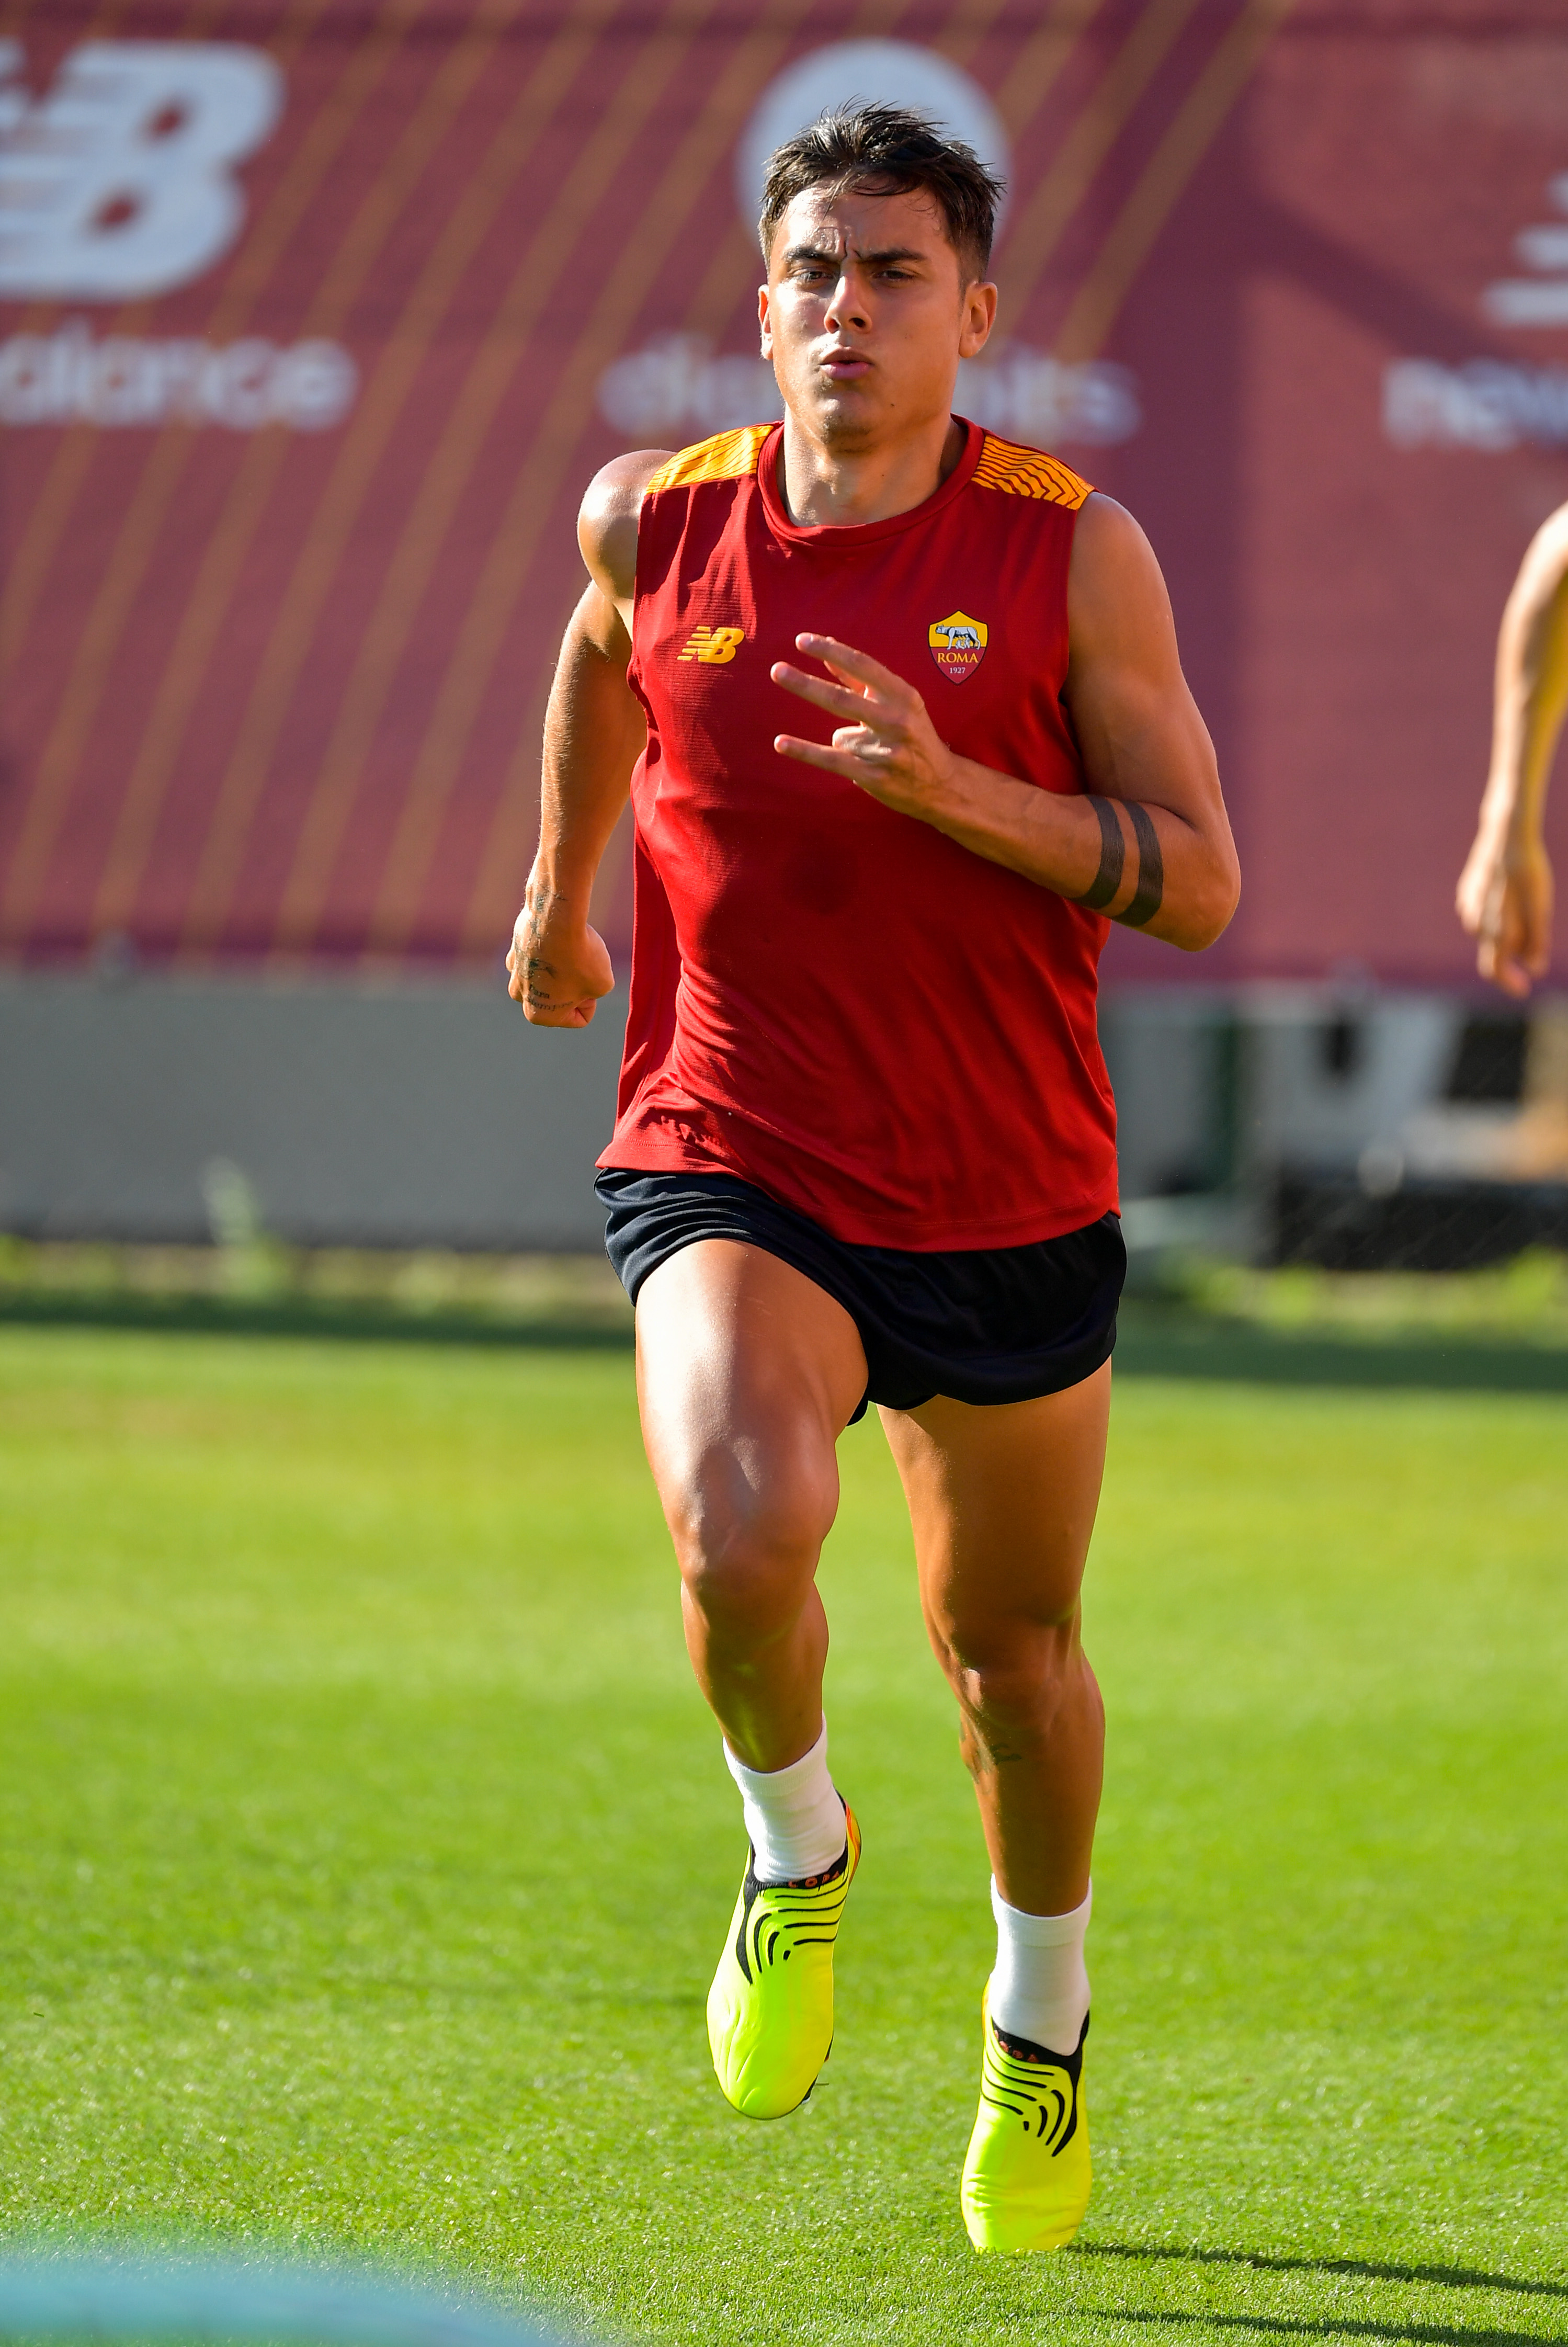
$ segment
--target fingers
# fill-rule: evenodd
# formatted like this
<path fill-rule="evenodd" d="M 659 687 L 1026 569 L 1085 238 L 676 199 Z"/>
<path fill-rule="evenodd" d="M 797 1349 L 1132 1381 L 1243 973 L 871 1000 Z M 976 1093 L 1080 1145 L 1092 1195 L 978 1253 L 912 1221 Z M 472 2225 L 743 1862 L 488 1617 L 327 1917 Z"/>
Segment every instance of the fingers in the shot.
<path fill-rule="evenodd" d="M 853 782 L 863 783 L 866 778 L 864 767 L 856 753 L 832 747 L 782 734 L 774 737 L 774 747 L 779 753 L 841 775 Z"/>
<path fill-rule="evenodd" d="M 909 691 L 904 681 L 874 659 L 832 637 L 805 632 L 796 635 L 796 645 L 803 652 L 876 689 L 880 692 L 902 693 Z"/>
<path fill-rule="evenodd" d="M 590 1023 L 597 1009 L 597 1000 L 590 999 L 567 1004 L 545 1002 L 526 993 L 513 996 L 522 1006 L 527 1022 L 538 1026 L 562 1029 L 580 1029 Z"/>
<path fill-rule="evenodd" d="M 1523 999 L 1549 969 L 1552 887 L 1550 867 L 1539 851 L 1515 865 L 1497 852 L 1483 856 L 1477 848 L 1462 872 L 1456 894 L 1456 909 L 1462 926 L 1476 939 L 1478 973 L 1513 999 Z"/>
<path fill-rule="evenodd" d="M 1522 938 L 1518 910 L 1506 892 L 1493 897 L 1481 907 L 1475 932 L 1478 936 L 1477 967 L 1480 974 L 1512 999 L 1522 999 L 1531 992 L 1531 952 Z"/>
<path fill-rule="evenodd" d="M 799 650 L 832 669 L 836 676 L 855 681 L 836 685 L 808 676 L 787 662 L 775 663 L 770 671 L 774 682 L 832 712 L 865 714 L 868 708 L 901 723 L 908 721 L 914 708 L 924 706 L 906 681 L 869 656 L 829 636 L 803 631 L 794 640 Z"/>
<path fill-rule="evenodd" d="M 1528 990 L 1530 980 L 1545 976 L 1549 958 L 1544 939 L 1541 937 L 1535 924 L 1527 920 L 1518 925 L 1514 935 L 1507 940 L 1507 960 L 1520 974 L 1524 990 Z"/>
<path fill-rule="evenodd" d="M 863 718 L 881 711 L 882 705 L 864 692 L 810 676 L 786 663 L 774 663 L 770 672 L 775 683 L 831 713 Z"/>
<path fill-rule="evenodd" d="M 1527 899 L 1522 912 L 1520 956 L 1524 967 L 1536 978 L 1545 977 L 1549 967 L 1553 906 L 1551 876 L 1548 869 L 1536 889 Z"/>
<path fill-rule="evenodd" d="M 508 997 L 522 1008 L 528 1024 L 577 1029 L 589 1024 L 597 1008 L 598 995 L 583 995 L 575 999 L 552 997 L 539 990 L 539 964 L 531 969 L 520 948 L 515 945 L 507 957 Z"/>

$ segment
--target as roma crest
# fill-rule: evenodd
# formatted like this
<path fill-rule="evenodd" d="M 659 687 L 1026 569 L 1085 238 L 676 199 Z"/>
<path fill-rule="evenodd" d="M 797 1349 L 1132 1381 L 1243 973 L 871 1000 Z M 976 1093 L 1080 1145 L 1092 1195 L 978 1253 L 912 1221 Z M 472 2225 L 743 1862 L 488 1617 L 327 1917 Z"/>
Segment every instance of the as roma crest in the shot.
<path fill-rule="evenodd" d="M 959 610 L 929 626 L 927 641 L 937 665 L 950 682 L 960 684 L 973 673 L 983 658 L 988 641 L 988 626 Z"/>

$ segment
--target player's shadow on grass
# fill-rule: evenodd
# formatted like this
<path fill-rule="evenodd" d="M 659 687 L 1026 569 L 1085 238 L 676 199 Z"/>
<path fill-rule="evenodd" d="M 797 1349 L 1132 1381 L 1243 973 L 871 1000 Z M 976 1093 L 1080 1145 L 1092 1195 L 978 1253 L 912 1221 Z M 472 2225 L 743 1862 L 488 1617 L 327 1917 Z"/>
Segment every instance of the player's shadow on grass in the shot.
<path fill-rule="evenodd" d="M 1498 2274 L 1479 2270 L 1427 2265 L 1406 2265 L 1350 2259 L 1315 2259 L 1237 2250 L 1106 2242 L 1080 2242 L 1073 2245 L 1073 2255 L 1136 2260 L 1147 2259 L 1204 2264 L 1223 2264 L 1266 2271 L 1301 2272 L 1390 2281 L 1431 2283 L 1451 2288 L 1489 2290 L 1519 2294 L 1568 2298 L 1568 2283 Z M 1464 2332 L 1464 2338 L 1483 2334 Z"/>
<path fill-rule="evenodd" d="M 1296 2320 L 1254 2314 L 1227 2315 L 1118 2309 L 1106 2311 L 1108 2319 L 1120 2322 L 1150 2326 L 1236 2330 L 1301 2338 L 1356 2337 L 1422 2343 L 1422 2347 L 1542 2347 L 1544 2334 L 1476 2329 L 1397 2321 L 1328 2317 Z"/>
<path fill-rule="evenodd" d="M 1236 2251 L 1081 2242 L 1075 2246 L 1077 2255 L 1235 2266 L 1253 2270 L 1303 2273 L 1390 2281 L 1432 2283 L 1456 2289 L 1480 2289 L 1562 2298 L 1568 2297 L 1568 2285 L 1466 2269 L 1400 2265 L 1348 2259 L 1314 2260 Z M 1392 2319 L 1332 2315 L 1309 2318 L 1118 2309 L 1115 2320 L 1153 2327 L 1248 2330 L 1293 2338 L 1374 2338 L 1422 2343 L 1422 2347 L 1536 2347 L 1542 2334 Z"/>

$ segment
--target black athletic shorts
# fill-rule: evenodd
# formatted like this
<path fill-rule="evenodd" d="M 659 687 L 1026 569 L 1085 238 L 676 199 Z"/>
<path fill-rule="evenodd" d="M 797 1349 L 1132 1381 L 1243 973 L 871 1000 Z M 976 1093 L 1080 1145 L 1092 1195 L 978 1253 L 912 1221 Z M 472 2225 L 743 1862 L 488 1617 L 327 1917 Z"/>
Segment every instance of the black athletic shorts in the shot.
<path fill-rule="evenodd" d="M 851 1245 L 744 1181 L 733 1176 L 606 1169 L 597 1176 L 596 1190 L 608 1213 L 607 1252 L 633 1304 L 648 1275 L 686 1245 L 710 1237 L 753 1245 L 789 1264 L 837 1300 L 857 1324 L 868 1367 L 868 1388 L 850 1422 L 863 1416 L 868 1402 L 909 1410 L 939 1394 L 978 1406 L 1017 1402 L 1065 1389 L 1092 1374 L 1112 1354 L 1127 1260 L 1118 1215 L 1052 1239 L 1013 1247 L 929 1253 Z"/>

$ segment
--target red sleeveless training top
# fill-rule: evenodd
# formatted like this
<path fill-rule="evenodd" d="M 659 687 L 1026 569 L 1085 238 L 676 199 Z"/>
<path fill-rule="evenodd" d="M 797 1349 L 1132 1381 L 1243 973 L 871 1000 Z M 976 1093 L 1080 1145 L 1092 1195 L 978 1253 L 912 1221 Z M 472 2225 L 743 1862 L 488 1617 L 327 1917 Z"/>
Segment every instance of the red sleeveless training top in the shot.
<path fill-rule="evenodd" d="M 1108 923 L 875 800 L 844 779 L 777 754 L 775 732 L 828 741 L 833 722 L 772 682 L 768 671 L 804 629 L 834 635 L 876 658 L 922 692 L 939 735 L 958 753 L 1056 793 L 1081 792 L 1082 771 L 1061 698 L 1068 661 L 1067 570 L 1076 515 L 1090 487 L 1061 463 L 970 425 L 958 466 L 922 506 L 864 527 L 797 528 L 776 483 L 782 426 L 732 431 L 677 455 L 652 477 L 641 509 L 630 682 L 648 714 L 649 745 L 633 775 L 635 906 L 629 1022 L 616 1124 L 602 1166 L 735 1174 L 850 1243 L 929 1251 L 1025 1245 L 1081 1227 L 1117 1204 L 1113 1103 L 1096 1031 L 1096 967 Z"/>

